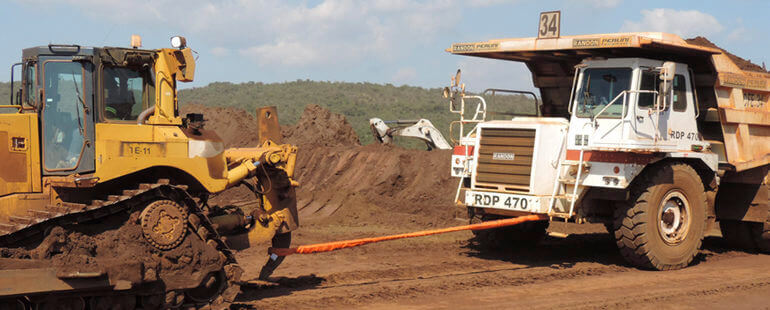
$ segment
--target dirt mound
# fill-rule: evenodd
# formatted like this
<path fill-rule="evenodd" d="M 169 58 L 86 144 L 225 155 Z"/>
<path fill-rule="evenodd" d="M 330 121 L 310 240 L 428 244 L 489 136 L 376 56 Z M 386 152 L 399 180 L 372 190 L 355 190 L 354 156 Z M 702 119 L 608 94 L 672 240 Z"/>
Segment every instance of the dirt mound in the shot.
<path fill-rule="evenodd" d="M 394 213 L 410 214 L 424 222 L 438 223 L 452 218 L 454 195 L 457 181 L 450 176 L 451 151 L 431 151 L 409 150 L 394 146 L 373 144 L 365 146 L 342 148 L 318 148 L 301 151 L 296 169 L 297 178 L 301 185 L 298 191 L 298 206 L 300 210 L 300 217 L 304 219 L 315 219 L 329 217 L 335 221 L 380 224 L 399 224 L 403 220 L 393 218 Z"/>
<path fill-rule="evenodd" d="M 392 212 L 414 215 L 422 223 L 435 223 L 451 219 L 453 212 L 453 201 L 457 181 L 450 176 L 451 151 L 433 151 L 409 150 L 400 147 L 375 144 L 361 147 L 358 137 L 350 124 L 343 115 L 333 113 L 317 105 L 308 105 L 297 125 L 282 127 L 284 142 L 297 145 L 299 149 L 295 177 L 301 184 L 297 192 L 301 219 L 308 220 L 387 224 L 404 220 L 392 218 Z M 217 108 L 198 105 L 190 105 L 183 108 L 184 113 L 203 113 L 207 120 L 206 128 L 216 131 L 228 147 L 256 146 L 256 137 L 248 133 L 256 133 L 256 121 L 250 113 L 236 108 Z M 253 199 L 254 195 L 243 188 L 234 188 L 215 197 L 211 202 L 219 204 L 241 204 Z"/>
<path fill-rule="evenodd" d="M 197 104 L 180 105 L 180 115 L 184 116 L 189 113 L 200 113 L 204 115 L 206 129 L 215 131 L 224 141 L 226 147 L 233 147 L 256 146 L 258 129 L 256 119 L 252 114 L 242 109 L 227 107 L 210 107 Z"/>
<path fill-rule="evenodd" d="M 300 119 L 296 125 L 283 128 L 282 133 L 285 139 L 284 143 L 288 143 L 296 145 L 301 148 L 331 147 L 336 146 L 361 146 L 359 138 L 344 116 L 330 111 L 315 104 L 307 105 Z"/>
<path fill-rule="evenodd" d="M 293 126 L 282 126 L 282 134 L 284 138 L 284 143 L 290 143 L 305 148 L 341 146 L 360 146 L 360 140 L 344 116 L 334 113 L 315 104 L 306 107 L 298 123 Z M 189 113 L 202 113 L 206 122 L 206 129 L 215 131 L 225 142 L 225 147 L 239 147 L 256 146 L 258 142 L 257 137 L 258 129 L 256 119 L 251 113 L 240 108 L 224 107 L 212 107 L 196 104 L 191 104 L 180 107 L 180 114 L 185 115 Z"/>
<path fill-rule="evenodd" d="M 746 71 L 763 72 L 763 73 L 768 72 L 763 67 L 753 63 L 750 61 L 737 56 L 721 48 L 706 38 L 701 36 L 698 36 L 694 38 L 686 39 L 685 41 L 690 44 L 718 49 L 722 51 L 741 69 Z"/>

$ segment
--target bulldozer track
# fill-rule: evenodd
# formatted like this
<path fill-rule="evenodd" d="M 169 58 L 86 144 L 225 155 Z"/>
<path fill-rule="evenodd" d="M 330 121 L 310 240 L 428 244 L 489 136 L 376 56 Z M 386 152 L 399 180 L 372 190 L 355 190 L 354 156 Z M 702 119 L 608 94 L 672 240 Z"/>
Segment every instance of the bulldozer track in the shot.
<path fill-rule="evenodd" d="M 203 276 L 203 282 L 221 281 L 214 290 L 206 292 L 207 288 L 203 288 L 205 296 L 195 296 L 205 283 L 200 283 L 199 287 L 189 288 L 185 290 L 165 290 L 165 303 L 161 302 L 158 308 L 227 309 L 240 291 L 240 277 L 243 271 L 237 263 L 235 257 L 216 230 L 200 206 L 199 201 L 187 192 L 188 186 L 171 184 L 169 179 L 160 179 L 153 183 L 141 183 L 132 189 L 123 190 L 119 193 L 107 196 L 105 200 L 93 200 L 87 204 L 66 202 L 56 206 L 47 206 L 44 210 L 27 210 L 28 216 L 11 216 L 8 221 L 0 222 L 0 248 L 15 248 L 33 245 L 44 237 L 56 226 L 68 227 L 84 224 L 123 212 L 133 212 L 142 210 L 148 203 L 158 199 L 169 199 L 183 204 L 189 211 L 186 223 L 189 237 L 197 237 L 207 245 L 216 248 L 223 264 L 215 269 L 210 277 Z M 46 298 L 57 297 L 69 300 L 83 300 L 83 305 L 87 304 L 84 300 L 89 300 L 92 309 L 94 299 L 113 301 L 123 298 L 144 300 L 150 291 L 157 296 L 158 285 L 151 283 L 134 286 L 129 290 L 114 291 L 108 286 L 81 292 L 45 293 Z M 0 306 L 9 303 L 26 305 L 26 309 L 32 309 L 32 301 L 38 296 L 17 296 L 6 300 L 0 300 Z M 176 296 L 184 296 L 183 302 L 172 304 L 168 303 L 169 295 Z M 147 246 L 152 246 L 151 242 L 147 242 Z"/>

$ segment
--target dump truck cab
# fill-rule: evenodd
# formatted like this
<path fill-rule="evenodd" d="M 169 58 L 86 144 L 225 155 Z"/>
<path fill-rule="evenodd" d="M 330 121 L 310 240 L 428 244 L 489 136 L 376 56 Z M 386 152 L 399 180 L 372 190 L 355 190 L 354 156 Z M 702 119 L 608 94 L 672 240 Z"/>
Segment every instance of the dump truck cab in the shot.
<path fill-rule="evenodd" d="M 447 51 L 454 54 L 522 62 L 526 64 L 540 93 L 536 115 L 517 115 L 503 120 L 487 120 L 488 110 L 492 108 L 486 91 L 481 95 L 466 94 L 459 73 L 444 93 L 450 100 L 450 110 L 459 114 L 460 120 L 452 123 L 450 131 L 457 133 L 452 174 L 461 179 L 456 202 L 467 210 L 472 222 L 532 213 L 548 214 L 551 218 L 579 223 L 592 222 L 604 223 L 616 237 L 621 253 L 634 265 L 654 269 L 674 269 L 686 266 L 695 254 L 705 231 L 715 228 L 716 222 L 740 222 L 752 227 L 758 246 L 767 247 L 768 241 L 759 235 L 770 229 L 770 204 L 767 199 L 767 174 L 770 149 L 764 133 L 770 125 L 767 121 L 770 73 L 746 71 L 738 67 L 727 54 L 718 49 L 689 43 L 674 34 L 644 32 L 535 38 L 516 38 L 454 44 Z M 738 195 L 739 184 L 750 184 L 753 189 L 739 194 L 748 196 L 743 203 L 729 204 L 729 197 Z M 508 235 L 530 236 L 545 233 L 545 225 L 535 225 L 532 231 L 508 232 Z M 650 231 L 629 231 L 643 222 Z M 471 118 L 464 108 L 476 104 L 476 110 Z M 501 238 L 485 232 L 482 238 Z"/>

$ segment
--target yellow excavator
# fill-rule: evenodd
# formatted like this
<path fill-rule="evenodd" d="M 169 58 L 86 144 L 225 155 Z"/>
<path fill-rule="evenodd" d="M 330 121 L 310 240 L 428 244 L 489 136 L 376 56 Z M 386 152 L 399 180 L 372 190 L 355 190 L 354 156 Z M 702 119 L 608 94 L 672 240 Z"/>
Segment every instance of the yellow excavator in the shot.
<path fill-rule="evenodd" d="M 233 250 L 271 241 L 273 246 L 289 247 L 291 232 L 298 227 L 295 190 L 298 183 L 293 179 L 297 148 L 282 143 L 275 108 L 257 109 L 258 133 L 260 143 L 256 147 L 226 149 L 217 133 L 205 129 L 205 118 L 199 114 L 178 115 L 177 83 L 193 81 L 196 62 L 184 36 L 171 38 L 172 47 L 153 50 L 141 49 L 141 37 L 132 37 L 132 48 L 49 45 L 24 49 L 22 61 L 10 69 L 21 72 L 21 86 L 0 115 L 0 309 L 106 309 L 227 308 L 239 291 L 242 271 L 233 255 Z M 247 208 L 209 205 L 209 198 L 235 186 L 245 186 L 254 192 L 256 204 Z M 273 255 L 261 271 L 260 278 L 267 278 L 282 260 Z"/>

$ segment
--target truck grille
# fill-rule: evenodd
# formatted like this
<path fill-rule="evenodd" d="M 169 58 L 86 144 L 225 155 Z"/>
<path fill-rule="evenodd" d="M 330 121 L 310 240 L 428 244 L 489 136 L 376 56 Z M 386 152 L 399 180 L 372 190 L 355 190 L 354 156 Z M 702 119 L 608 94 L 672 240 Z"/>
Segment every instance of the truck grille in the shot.
<path fill-rule="evenodd" d="M 476 173 L 476 182 L 478 187 L 488 187 L 504 190 L 529 190 L 535 135 L 536 131 L 532 129 L 504 129 L 482 128 L 480 134 L 479 158 Z"/>

